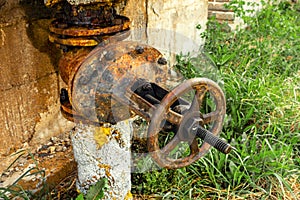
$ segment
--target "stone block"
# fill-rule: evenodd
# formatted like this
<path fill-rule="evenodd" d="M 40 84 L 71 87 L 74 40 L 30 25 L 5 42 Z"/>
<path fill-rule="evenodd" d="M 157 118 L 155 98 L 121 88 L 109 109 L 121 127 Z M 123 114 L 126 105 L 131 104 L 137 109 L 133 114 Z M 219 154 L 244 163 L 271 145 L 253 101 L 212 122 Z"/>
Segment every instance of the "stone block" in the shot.
<path fill-rule="evenodd" d="M 232 11 L 226 8 L 225 9 L 224 3 L 209 3 L 208 6 L 208 10 L 213 11 L 219 11 L 228 12 L 232 12 Z"/>
<path fill-rule="evenodd" d="M 217 20 L 228 21 L 234 21 L 235 17 L 234 19 L 234 15 L 233 13 L 225 12 L 221 12 L 209 11 L 208 14 L 209 19 L 210 17 L 215 16 Z"/>

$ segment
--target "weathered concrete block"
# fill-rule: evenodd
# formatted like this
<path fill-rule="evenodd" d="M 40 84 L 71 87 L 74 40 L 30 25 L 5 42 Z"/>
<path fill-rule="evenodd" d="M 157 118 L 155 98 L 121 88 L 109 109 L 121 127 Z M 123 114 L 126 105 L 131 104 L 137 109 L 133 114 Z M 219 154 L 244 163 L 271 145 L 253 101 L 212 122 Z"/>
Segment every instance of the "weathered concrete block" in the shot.
<path fill-rule="evenodd" d="M 120 12 L 131 19 L 132 23 L 133 34 L 132 39 L 140 41 L 157 48 L 170 58 L 172 53 L 185 53 L 194 51 L 198 53 L 200 46 L 204 44 L 204 40 L 200 36 L 201 32 L 205 30 L 208 12 L 207 7 L 208 1 L 187 0 L 189 1 L 181 0 L 172 1 L 170 0 L 161 1 L 149 0 L 136 1 L 138 0 L 128 0 L 124 10 Z M 202 30 L 198 30 L 196 26 L 201 24 Z"/>
<path fill-rule="evenodd" d="M 1 59 L 0 66 L 1 73 L 0 74 L 0 136 L 5 139 L 0 140 L 0 159 L 3 161 L 0 165 L 0 173 L 5 167 L 5 163 L 2 159 L 11 153 L 27 144 L 34 148 L 33 144 L 39 144 L 43 142 L 48 138 L 70 128 L 70 123 L 63 119 L 60 114 L 59 95 L 59 90 L 60 80 L 56 69 L 54 60 L 58 55 L 55 47 L 48 42 L 48 28 L 49 20 L 28 20 L 27 11 L 23 7 L 19 5 L 19 1 L 8 1 L 0 11 L 0 55 Z"/>
<path fill-rule="evenodd" d="M 232 12 L 232 11 L 226 8 L 225 9 L 225 4 L 222 2 L 218 3 L 209 3 L 208 5 L 208 9 L 214 11 L 219 11 L 228 12 Z"/>
<path fill-rule="evenodd" d="M 224 22 L 233 23 L 233 22 L 235 18 L 234 19 L 234 14 L 229 12 L 221 12 L 213 11 L 209 11 L 208 14 L 209 19 L 210 17 L 215 16 L 217 20 L 220 20 Z"/>

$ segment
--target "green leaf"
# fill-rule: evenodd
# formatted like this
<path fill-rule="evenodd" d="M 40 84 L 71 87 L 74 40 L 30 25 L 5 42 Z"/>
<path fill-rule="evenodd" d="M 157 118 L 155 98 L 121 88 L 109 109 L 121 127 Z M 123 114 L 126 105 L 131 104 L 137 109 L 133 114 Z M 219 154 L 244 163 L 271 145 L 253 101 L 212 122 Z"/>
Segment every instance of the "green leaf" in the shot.
<path fill-rule="evenodd" d="M 86 198 L 86 200 L 99 200 L 103 198 L 104 196 L 104 189 L 105 191 L 108 187 L 108 182 L 106 178 L 104 179 L 102 179 L 98 181 L 95 185 L 91 186 L 87 193 Z"/>
<path fill-rule="evenodd" d="M 84 200 L 84 197 L 82 193 L 78 195 L 76 199 L 77 200 Z"/>

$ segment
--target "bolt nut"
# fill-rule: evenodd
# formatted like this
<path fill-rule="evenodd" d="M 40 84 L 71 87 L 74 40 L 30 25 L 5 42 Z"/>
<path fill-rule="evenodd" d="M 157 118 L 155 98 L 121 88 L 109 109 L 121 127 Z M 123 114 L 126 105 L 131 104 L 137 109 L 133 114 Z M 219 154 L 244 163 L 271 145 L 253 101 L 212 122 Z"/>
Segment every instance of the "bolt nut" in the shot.
<path fill-rule="evenodd" d="M 189 134 L 188 135 L 192 136 L 196 136 L 196 133 L 198 128 L 201 124 L 201 121 L 203 121 L 199 118 L 191 118 L 187 120 L 184 126 L 185 131 Z"/>
<path fill-rule="evenodd" d="M 112 83 L 114 80 L 114 78 L 112 74 L 109 70 L 105 70 L 102 75 L 102 79 L 106 82 L 108 83 Z"/>
<path fill-rule="evenodd" d="M 158 59 L 158 64 L 162 65 L 166 65 L 167 64 L 167 60 L 164 58 L 162 57 Z"/>
<path fill-rule="evenodd" d="M 140 46 L 137 46 L 135 50 L 138 54 L 140 54 L 144 53 L 144 48 Z"/>
<path fill-rule="evenodd" d="M 61 91 L 60 96 L 60 100 L 61 104 L 62 104 L 69 101 L 68 92 L 65 88 L 62 88 Z"/>
<path fill-rule="evenodd" d="M 113 51 L 109 51 L 104 55 L 106 56 L 104 56 L 106 60 L 110 61 L 110 60 L 114 59 L 115 55 L 115 52 Z"/>
<path fill-rule="evenodd" d="M 81 76 L 79 79 L 79 84 L 84 85 L 88 84 L 89 80 L 90 81 L 88 77 L 84 76 Z"/>

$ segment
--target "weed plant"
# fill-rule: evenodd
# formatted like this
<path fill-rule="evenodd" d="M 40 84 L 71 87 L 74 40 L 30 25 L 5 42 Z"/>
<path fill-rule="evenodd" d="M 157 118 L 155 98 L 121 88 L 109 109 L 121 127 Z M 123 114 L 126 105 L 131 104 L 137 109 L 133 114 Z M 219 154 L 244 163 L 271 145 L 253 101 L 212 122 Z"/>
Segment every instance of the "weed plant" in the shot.
<path fill-rule="evenodd" d="M 300 173 L 300 62 L 300 18 L 299 5 L 293 5 L 288 2 L 262 2 L 263 8 L 251 18 L 241 6 L 246 2 L 234 0 L 227 6 L 236 12 L 234 13 L 245 21 L 246 27 L 232 32 L 226 31 L 226 24 L 220 24 L 214 19 L 209 20 L 206 31 L 202 35 L 206 40 L 204 48 L 205 53 L 216 66 L 224 84 L 223 86 L 227 101 L 227 117 L 221 136 L 228 140 L 236 149 L 227 155 L 222 154 L 213 149 L 202 159 L 188 167 L 175 170 L 163 170 L 146 173 L 140 178 L 140 182 L 132 187 L 135 193 L 154 194 L 167 199 L 300 199 L 300 183 L 299 179 Z M 198 69 L 188 56 L 177 56 L 178 63 L 177 67 L 186 78 L 198 77 L 203 75 L 202 71 Z"/>
<path fill-rule="evenodd" d="M 40 194 L 45 193 L 48 191 L 47 186 L 45 183 L 45 172 L 43 169 L 39 168 L 37 161 L 35 159 L 33 154 L 25 150 L 21 150 L 12 155 L 12 156 L 16 156 L 16 159 L 10 164 L 6 170 L 7 171 L 22 157 L 30 157 L 34 163 L 34 166 L 29 168 L 23 173 L 10 185 L 6 187 L 0 187 L 0 198 L 1 200 L 20 199 L 24 200 L 37 199 L 41 199 L 41 198 Z M 40 193 L 34 194 L 33 191 L 26 190 L 18 183 L 23 180 L 22 179 L 30 177 L 34 177 L 35 176 L 39 177 L 42 180 L 40 184 L 41 185 L 40 189 Z"/>

